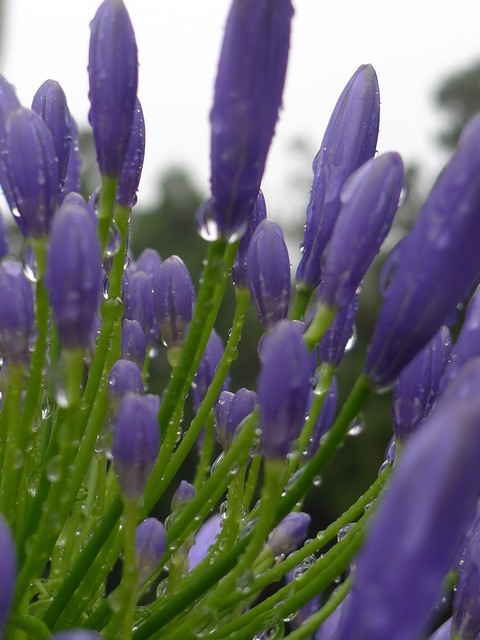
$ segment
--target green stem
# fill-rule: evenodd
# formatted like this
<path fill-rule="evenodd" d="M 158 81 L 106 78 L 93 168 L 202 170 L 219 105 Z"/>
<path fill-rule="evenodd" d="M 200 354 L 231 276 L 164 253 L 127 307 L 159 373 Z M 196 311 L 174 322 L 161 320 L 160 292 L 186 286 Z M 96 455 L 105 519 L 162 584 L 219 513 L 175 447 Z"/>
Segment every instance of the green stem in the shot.
<path fill-rule="evenodd" d="M 253 499 L 258 480 L 262 459 L 260 455 L 255 455 L 251 460 L 244 492 L 243 504 L 246 511 L 250 510 L 250 506 Z"/>
<path fill-rule="evenodd" d="M 120 248 L 113 258 L 112 268 L 109 274 L 109 298 L 120 298 L 122 290 L 122 278 L 124 270 L 127 245 L 129 218 L 130 220 L 130 208 L 117 205 L 114 210 L 114 218 L 120 234 L 121 240 L 121 244 Z"/>
<path fill-rule="evenodd" d="M 35 638 L 35 640 L 47 640 L 51 637 L 51 633 L 48 627 L 38 618 L 34 616 L 12 612 L 8 619 L 6 633 L 6 637 L 11 637 L 11 632 L 15 630 L 20 630 L 26 633 L 28 638 Z"/>
<path fill-rule="evenodd" d="M 199 460 L 196 469 L 193 485 L 196 490 L 202 485 L 209 471 L 214 442 L 214 416 L 213 411 L 210 411 L 205 424 L 205 430 L 203 436 L 203 441 L 201 446 Z"/>
<path fill-rule="evenodd" d="M 290 320 L 303 320 L 305 315 L 306 310 L 313 290 L 309 288 L 297 288 L 294 304 L 290 314 Z"/>
<path fill-rule="evenodd" d="M 99 199 L 98 226 L 98 232 L 101 246 L 102 254 L 104 253 L 108 243 L 110 226 L 112 222 L 114 205 L 118 181 L 118 177 L 108 176 L 102 176 L 102 186 Z"/>
<path fill-rule="evenodd" d="M 303 336 L 305 342 L 310 351 L 313 350 L 316 345 L 323 336 L 329 327 L 337 312 L 337 309 L 333 307 L 328 307 L 318 302 L 315 315 L 311 323 Z"/>

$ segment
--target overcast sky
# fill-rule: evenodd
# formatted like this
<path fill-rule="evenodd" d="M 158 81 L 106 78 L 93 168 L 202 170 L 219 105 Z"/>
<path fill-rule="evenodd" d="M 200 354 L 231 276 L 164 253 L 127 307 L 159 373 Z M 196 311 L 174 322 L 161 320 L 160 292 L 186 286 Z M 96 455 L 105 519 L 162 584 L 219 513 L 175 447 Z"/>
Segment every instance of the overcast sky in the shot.
<path fill-rule="evenodd" d="M 440 168 L 443 158 L 432 140 L 441 125 L 441 118 L 432 103 L 432 92 L 440 79 L 480 58 L 480 3 L 476 0 L 330 0 L 294 0 L 295 11 L 291 51 L 283 108 L 268 163 L 264 189 L 271 214 L 282 211 L 288 202 L 289 176 L 310 170 L 311 158 L 304 160 L 291 151 L 291 140 L 302 136 L 313 151 L 319 146 L 331 111 L 344 85 L 359 65 L 368 62 L 374 65 L 379 79 L 382 105 L 379 151 L 398 150 L 406 161 L 418 160 L 431 170 Z M 191 170 L 199 187 L 207 192 L 209 176 L 209 142 L 208 119 L 215 73 L 226 14 L 230 3 L 226 0 L 125 0 L 136 32 L 140 65 L 139 96 L 144 108 L 147 130 L 147 151 L 139 201 L 152 202 L 157 174 L 173 164 L 181 164 Z M 88 85 L 87 70 L 89 24 L 99 4 L 98 0 L 7 0 L 3 37 L 2 73 L 16 86 L 21 101 L 28 106 L 36 89 L 47 78 L 57 79 L 65 90 L 72 113 L 80 125 L 86 125 L 88 110 Z"/>

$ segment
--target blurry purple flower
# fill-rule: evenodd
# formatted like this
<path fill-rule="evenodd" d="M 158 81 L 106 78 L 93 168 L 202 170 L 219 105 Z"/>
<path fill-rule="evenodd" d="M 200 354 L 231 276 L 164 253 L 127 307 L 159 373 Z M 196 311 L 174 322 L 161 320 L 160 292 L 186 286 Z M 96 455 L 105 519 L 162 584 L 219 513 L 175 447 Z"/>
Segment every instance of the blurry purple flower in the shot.
<path fill-rule="evenodd" d="M 218 514 L 216 514 L 204 522 L 204 523 L 199 529 L 195 536 L 195 542 L 188 553 L 189 571 L 192 571 L 207 555 L 209 547 L 214 544 L 217 536 L 221 530 L 222 517 Z"/>
<path fill-rule="evenodd" d="M 135 271 L 130 279 L 129 286 L 129 294 L 125 306 L 125 318 L 133 320 L 137 320 L 140 324 L 147 340 L 147 344 L 154 344 L 158 336 L 158 326 L 155 311 L 155 303 L 152 282 L 150 276 L 142 271 Z"/>
<path fill-rule="evenodd" d="M 299 512 L 292 512 L 287 515 L 271 532 L 268 537 L 267 543 L 275 557 L 288 554 L 297 549 L 306 539 L 311 518 L 307 513 Z"/>
<path fill-rule="evenodd" d="M 246 417 L 252 413 L 256 406 L 257 396 L 256 392 L 241 388 L 234 394 L 228 391 L 222 391 L 219 396 L 215 405 L 215 427 L 217 438 L 224 451 L 228 450 L 235 436 L 235 432 L 237 428 Z"/>
<path fill-rule="evenodd" d="M 71 134 L 72 138 L 69 151 L 69 155 L 63 184 L 59 198 L 59 204 L 61 204 L 67 195 L 72 192 L 80 193 L 81 187 L 81 177 L 82 161 L 80 156 L 78 127 L 74 119 L 71 117 Z"/>
<path fill-rule="evenodd" d="M 0 149 L 7 149 L 6 121 L 9 114 L 18 109 L 21 105 L 16 95 L 14 87 L 0 74 Z M 6 157 L 4 153 L 0 153 L 0 184 L 11 211 L 15 210 L 15 203 L 10 184 L 7 165 Z M 21 228 L 22 234 L 25 230 Z"/>
<path fill-rule="evenodd" d="M 266 458 L 285 458 L 293 442 L 298 436 L 304 423 L 306 404 L 310 387 L 310 355 L 300 333 L 296 327 L 286 320 L 281 320 L 274 327 L 272 331 L 263 342 L 261 356 L 262 361 L 257 390 L 258 396 L 262 451 Z"/>
<path fill-rule="evenodd" d="M 376 74 L 372 66 L 368 64 L 360 66 L 345 87 L 333 111 L 319 150 L 313 162 L 313 180 L 310 201 L 307 208 L 307 218 L 301 262 L 297 270 L 296 278 L 297 288 L 313 289 L 320 283 L 322 254 L 330 238 L 340 207 L 340 192 L 347 178 L 357 169 L 375 154 L 378 134 L 380 105 L 378 84 Z"/>
<path fill-rule="evenodd" d="M 121 400 L 128 393 L 143 394 L 144 388 L 142 376 L 140 371 L 134 363 L 128 360 L 120 359 L 115 362 L 111 369 L 108 380 L 108 391 L 109 405 L 111 410 L 116 413 Z"/>
<path fill-rule="evenodd" d="M 79 194 L 70 193 L 64 200 L 53 223 L 47 260 L 46 283 L 55 320 L 61 337 L 67 348 L 86 347 L 90 344 L 90 339 L 95 313 L 97 309 L 101 275 L 100 264 L 100 248 L 96 228 L 88 211 L 87 206 Z"/>
<path fill-rule="evenodd" d="M 152 280 L 152 286 L 153 284 L 153 280 L 155 275 L 159 269 L 162 263 L 162 259 L 156 250 L 151 248 L 145 248 L 142 252 L 138 257 L 136 261 L 136 271 L 142 271 L 148 275 L 149 275 Z"/>
<path fill-rule="evenodd" d="M 140 370 L 143 368 L 145 360 L 147 341 L 142 328 L 137 320 L 130 320 L 125 318 L 122 323 L 121 346 L 121 358 L 132 361 Z"/>
<path fill-rule="evenodd" d="M 325 621 L 321 624 L 316 633 L 315 640 L 340 640 L 341 636 L 337 636 L 337 631 L 341 626 L 344 614 L 347 607 L 350 596 L 348 593 L 346 598 L 341 602 Z"/>
<path fill-rule="evenodd" d="M 480 601 L 479 597 L 480 589 L 480 518 L 477 514 L 476 519 L 466 538 L 464 550 L 459 565 L 459 571 L 453 604 L 452 636 L 467 640 L 475 640 L 480 632 Z"/>
<path fill-rule="evenodd" d="M 120 176 L 117 189 L 116 201 L 119 205 L 132 208 L 137 201 L 137 192 L 141 176 L 143 166 L 145 147 L 145 126 L 143 113 L 141 105 L 137 97 L 136 101 L 131 132 L 122 170 Z"/>
<path fill-rule="evenodd" d="M 193 403 L 195 411 L 197 411 L 207 392 L 210 385 L 213 380 L 218 365 L 224 353 L 224 345 L 221 338 L 214 329 L 213 329 L 193 381 L 192 386 Z M 229 376 L 222 385 L 222 390 L 227 390 L 229 385 Z"/>
<path fill-rule="evenodd" d="M 179 486 L 175 492 L 172 498 L 171 504 L 171 508 L 172 512 L 176 511 L 182 506 L 192 501 L 196 494 L 196 490 L 192 484 L 184 480 L 182 480 Z"/>
<path fill-rule="evenodd" d="M 91 23 L 91 33 L 88 68 L 90 88 L 89 93 L 90 105 L 89 120 L 92 127 L 97 155 L 97 161 L 102 175 L 119 177 L 123 167 L 132 129 L 135 109 L 138 77 L 137 49 L 134 32 L 128 13 L 122 0 L 104 0 Z"/>
<path fill-rule="evenodd" d="M 12 259 L 6 258 L 0 264 L 0 356 L 8 362 L 17 363 L 27 363 L 29 358 L 29 345 L 33 337 L 34 327 L 34 301 L 30 284 L 23 272 L 22 264 Z"/>
<path fill-rule="evenodd" d="M 290 294 L 290 263 L 287 249 L 282 231 L 279 225 L 265 218 L 257 227 L 250 241 L 247 254 L 247 271 L 248 285 L 257 315 L 263 326 L 267 331 L 272 329 L 275 323 L 287 316 Z"/>
<path fill-rule="evenodd" d="M 260 190 L 252 210 L 248 219 L 248 225 L 246 230 L 240 241 L 234 264 L 232 277 L 234 285 L 237 287 L 248 288 L 247 271 L 247 255 L 250 242 L 253 234 L 260 222 L 266 218 L 266 206 L 263 194 Z"/>
<path fill-rule="evenodd" d="M 164 525 L 155 518 L 151 517 L 144 520 L 137 526 L 135 539 L 137 572 L 138 572 L 137 583 L 139 587 L 143 586 L 156 571 L 165 552 L 166 544 L 166 534 Z"/>
<path fill-rule="evenodd" d="M 480 256 L 477 239 L 480 233 L 480 114 L 467 124 L 460 138 L 456 152 L 437 180 L 420 213 L 412 231 L 403 241 L 396 254 L 396 264 L 389 265 L 394 271 L 377 319 L 373 337 L 367 355 L 365 373 L 379 388 L 391 385 L 404 367 L 433 336 L 460 302 L 464 300 L 480 276 Z"/>
<path fill-rule="evenodd" d="M 214 100 L 211 115 L 211 187 L 212 199 L 197 215 L 197 226 L 211 236 L 221 235 L 231 240 L 238 238 L 243 234 L 247 226 L 248 217 L 257 197 L 282 98 L 289 49 L 290 23 L 293 13 L 290 0 L 234 0 L 227 19 L 215 86 Z"/>

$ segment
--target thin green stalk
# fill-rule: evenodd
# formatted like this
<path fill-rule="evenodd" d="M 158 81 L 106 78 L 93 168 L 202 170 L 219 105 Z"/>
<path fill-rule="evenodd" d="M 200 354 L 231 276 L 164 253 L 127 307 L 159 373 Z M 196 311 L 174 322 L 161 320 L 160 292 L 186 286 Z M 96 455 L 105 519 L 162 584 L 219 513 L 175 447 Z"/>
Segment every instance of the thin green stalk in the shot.
<path fill-rule="evenodd" d="M 304 320 L 305 312 L 308 306 L 311 296 L 313 290 L 309 288 L 301 288 L 297 289 L 293 307 L 290 314 L 289 313 L 290 320 Z"/>
<path fill-rule="evenodd" d="M 305 342 L 310 351 L 312 350 L 323 336 L 329 327 L 337 312 L 336 307 L 328 307 L 322 304 L 318 303 L 315 315 L 312 321 L 303 336 Z"/>
<path fill-rule="evenodd" d="M 193 485 L 196 490 L 202 485 L 209 471 L 214 444 L 214 416 L 213 411 L 210 411 L 205 424 L 205 430 L 199 458 L 196 469 Z"/>
<path fill-rule="evenodd" d="M 262 459 L 261 455 L 255 455 L 251 460 L 244 492 L 243 504 L 246 511 L 249 511 L 251 503 L 253 499 L 258 480 Z"/>
<path fill-rule="evenodd" d="M 118 177 L 110 176 L 102 176 L 102 185 L 99 198 L 98 225 L 98 232 L 101 246 L 102 254 L 104 253 L 108 243 L 110 227 L 112 222 L 114 205 L 118 181 Z"/>
<path fill-rule="evenodd" d="M 35 638 L 35 640 L 47 640 L 51 637 L 51 633 L 48 627 L 38 618 L 34 616 L 12 612 L 9 616 L 6 628 L 6 637 L 11 637 L 11 633 L 20 630 L 25 633 L 26 633 L 28 638 Z"/>

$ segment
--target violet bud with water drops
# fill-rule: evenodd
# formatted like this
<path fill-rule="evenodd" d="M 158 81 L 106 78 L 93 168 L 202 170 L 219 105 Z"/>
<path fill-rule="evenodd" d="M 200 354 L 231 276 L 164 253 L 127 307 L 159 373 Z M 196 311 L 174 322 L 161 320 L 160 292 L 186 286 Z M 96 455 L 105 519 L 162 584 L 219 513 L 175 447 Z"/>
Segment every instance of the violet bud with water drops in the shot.
<path fill-rule="evenodd" d="M 116 201 L 119 205 L 132 208 L 137 201 L 137 192 L 141 176 L 143 165 L 145 149 L 145 125 L 142 107 L 137 97 L 135 104 L 132 127 L 125 158 L 117 187 Z"/>
<path fill-rule="evenodd" d="M 67 195 L 72 192 L 79 193 L 81 190 L 81 178 L 82 162 L 79 149 L 79 139 L 78 126 L 73 118 L 71 118 L 71 134 L 72 138 L 70 146 L 69 154 L 66 171 L 62 188 L 61 189 L 59 197 L 59 204 L 61 204 Z"/>
<path fill-rule="evenodd" d="M 480 632 L 480 601 L 479 597 L 480 589 L 480 518 L 478 514 L 466 537 L 464 548 L 459 564 L 458 575 L 453 603 L 452 638 L 458 638 L 464 640 L 475 640 Z"/>
<path fill-rule="evenodd" d="M 253 391 L 242 388 L 234 393 L 227 391 L 221 391 L 214 408 L 215 414 L 215 430 L 218 442 L 220 443 L 224 451 L 228 450 L 233 441 L 237 427 L 241 424 L 243 420 L 253 412 L 257 403 L 257 394 Z"/>
<path fill-rule="evenodd" d="M 0 149 L 7 149 L 6 124 L 7 116 L 21 106 L 16 94 L 14 87 L 0 73 Z M 6 157 L 4 153 L 0 153 L 0 185 L 9 206 L 12 211 L 16 208 L 13 195 L 11 189 L 8 173 Z"/>
<path fill-rule="evenodd" d="M 231 241 L 239 238 L 246 230 L 248 219 L 258 193 L 281 104 L 288 57 L 290 34 L 290 23 L 294 11 L 289 0 L 234 0 L 227 19 L 215 86 L 213 105 L 210 116 L 211 124 L 211 199 L 197 214 L 197 224 L 201 235 L 207 239 L 214 239 L 220 235 Z"/>
<path fill-rule="evenodd" d="M 323 363 L 329 363 L 335 366 L 339 365 L 346 351 L 349 347 L 349 342 L 355 340 L 355 320 L 358 307 L 358 296 L 355 292 L 351 297 L 340 309 L 335 316 L 331 324 L 319 342 L 319 349 L 320 361 Z M 319 286 L 319 298 L 321 300 L 323 283 Z"/>
<path fill-rule="evenodd" d="M 275 323 L 287 316 L 290 296 L 290 262 L 288 252 L 281 227 L 272 221 L 265 219 L 257 227 L 250 241 L 247 254 L 247 276 L 250 293 L 257 315 L 265 330 L 270 331 Z"/>
<path fill-rule="evenodd" d="M 153 410 L 150 402 L 140 395 L 127 393 L 121 401 L 117 413 L 113 433 L 113 441 L 112 450 L 114 469 L 117 476 L 122 494 L 129 498 L 139 498 L 143 493 L 146 482 L 153 468 L 159 449 L 159 430 L 156 414 Z"/>
<path fill-rule="evenodd" d="M 194 486 L 190 483 L 182 479 L 179 486 L 175 492 L 172 498 L 171 503 L 171 508 L 172 512 L 176 511 L 180 508 L 194 499 L 197 494 Z"/>
<path fill-rule="evenodd" d="M 86 348 L 90 343 L 91 332 L 98 303 L 98 295 L 101 280 L 100 257 L 100 246 L 95 225 L 81 196 L 72 193 L 67 196 L 59 209 L 52 226 L 47 259 L 46 282 L 55 321 L 62 340 L 67 348 Z"/>
<path fill-rule="evenodd" d="M 209 548 L 214 545 L 217 537 L 221 530 L 222 516 L 219 514 L 215 514 L 205 521 L 195 535 L 195 541 L 188 553 L 188 563 L 189 571 L 192 571 L 207 555 Z"/>
<path fill-rule="evenodd" d="M 177 256 L 171 256 L 162 263 L 153 279 L 154 299 L 156 318 L 164 344 L 168 347 L 182 347 L 187 330 L 192 317 L 195 300 L 195 291 L 191 277 L 183 261 Z"/>
<path fill-rule="evenodd" d="M 313 290 L 321 282 L 321 257 L 332 233 L 340 207 L 340 193 L 344 183 L 351 174 L 375 154 L 379 127 L 380 101 L 378 83 L 375 70 L 369 63 L 359 67 L 347 84 L 339 98 L 330 119 L 319 150 L 313 162 L 313 182 L 306 217 L 307 217 L 301 259 L 296 275 L 297 289 Z"/>
<path fill-rule="evenodd" d="M 258 382 L 259 421 L 261 430 L 261 442 L 263 455 L 268 459 L 285 459 L 293 443 L 299 435 L 305 419 L 306 404 L 310 387 L 310 356 L 301 334 L 295 326 L 286 320 L 281 320 L 274 327 L 272 331 L 263 341 L 261 353 L 261 367 Z"/>
<path fill-rule="evenodd" d="M 156 341 L 158 336 L 158 327 L 155 309 L 155 303 L 152 282 L 150 276 L 142 271 L 135 271 L 130 279 L 128 300 L 125 306 L 125 318 L 137 320 L 140 324 L 147 340 L 147 344 L 153 345 Z"/>
<path fill-rule="evenodd" d="M 108 389 L 109 407 L 115 414 L 121 401 L 127 393 L 132 393 L 142 395 L 144 390 L 143 380 L 142 375 L 135 363 L 124 359 L 119 359 L 114 364 L 111 369 L 108 379 Z"/>
<path fill-rule="evenodd" d="M 162 260 L 159 254 L 155 249 L 149 248 L 145 248 L 142 252 L 138 257 L 136 261 L 136 271 L 142 271 L 151 277 L 153 286 L 153 281 L 154 277 L 158 271 L 162 263 Z"/>
<path fill-rule="evenodd" d="M 8 116 L 6 124 L 7 166 L 11 190 L 14 201 L 14 217 L 21 219 L 19 226 L 28 236 L 38 237 L 49 233 L 52 219 L 57 205 L 58 191 L 58 164 L 52 137 L 47 126 L 37 113 L 25 108 L 19 108 Z"/>
<path fill-rule="evenodd" d="M 322 266 L 322 283 L 321 302 L 328 306 L 339 308 L 350 301 L 365 275 L 390 229 L 398 204 L 404 180 L 404 172 L 402 160 L 396 152 L 390 152 L 371 158 L 350 176 L 341 191 L 340 195 L 341 207 L 327 247 L 324 262 Z"/>
<path fill-rule="evenodd" d="M 398 248 L 393 263 L 388 266 L 393 272 L 377 318 L 373 337 L 368 350 L 365 373 L 377 387 L 383 388 L 392 384 L 403 368 L 433 336 L 455 310 L 457 305 L 464 300 L 480 277 L 480 256 L 477 239 L 480 235 L 480 115 L 476 115 L 464 128 L 455 153 L 438 178 L 418 216 L 415 226 Z"/>
<path fill-rule="evenodd" d="M 59 83 L 53 80 L 46 80 L 37 91 L 33 99 L 32 108 L 44 121 L 51 133 L 58 162 L 58 179 L 59 191 L 62 187 L 65 177 L 70 155 L 70 149 L 72 142 L 72 130 L 71 117 L 65 94 Z"/>
<path fill-rule="evenodd" d="M 91 33 L 88 68 L 89 80 L 89 98 L 90 102 L 89 121 L 92 127 L 99 168 L 102 175 L 119 177 L 123 167 L 132 129 L 136 102 L 138 75 L 137 47 L 133 28 L 126 8 L 122 0 L 104 0 L 91 23 Z"/>
<path fill-rule="evenodd" d="M 166 534 L 164 524 L 154 517 L 150 517 L 142 521 L 137 527 L 135 537 L 136 556 L 137 578 L 137 586 L 142 587 L 156 571 L 165 552 L 166 546 Z"/>
<path fill-rule="evenodd" d="M 260 222 L 266 218 L 266 206 L 264 197 L 262 191 L 259 192 L 252 210 L 248 219 L 248 225 L 246 230 L 240 241 L 234 263 L 232 276 L 233 282 L 236 287 L 244 288 L 248 288 L 247 271 L 247 257 L 249 245 L 253 234 Z"/>
<path fill-rule="evenodd" d="M 210 385 L 213 380 L 218 365 L 224 353 L 224 344 L 222 339 L 213 328 L 193 381 L 192 386 L 193 405 L 196 412 L 197 411 L 207 392 Z M 222 386 L 222 390 L 228 390 L 230 379 L 228 375 Z"/>
<path fill-rule="evenodd" d="M 17 574 L 17 556 L 15 542 L 6 519 L 0 513 L 0 565 L 2 569 L 0 583 L 0 636 L 3 637 L 4 626 L 7 620 L 14 591 Z"/>
<path fill-rule="evenodd" d="M 403 441 L 412 433 L 432 410 L 440 391 L 440 381 L 450 356 L 451 344 L 451 335 L 448 327 L 442 326 L 432 339 L 410 362 L 402 371 L 393 388 L 393 396 L 392 413 L 395 435 L 398 440 Z"/>
<path fill-rule="evenodd" d="M 407 441 L 393 471 L 387 491 L 381 496 L 363 547 L 357 556 L 354 582 L 340 637 L 344 640 L 385 640 L 402 640 L 421 637 L 433 615 L 435 606 L 441 597 L 444 577 L 453 565 L 467 528 L 470 524 L 480 490 L 480 477 L 478 473 L 478 452 L 480 448 L 480 399 L 477 391 L 480 380 L 480 360 L 470 362 L 451 384 L 451 393 L 440 395 L 435 409 L 419 429 Z M 459 397 L 458 389 L 471 391 Z"/>
<path fill-rule="evenodd" d="M 29 346 L 34 336 L 34 304 L 33 295 L 30 283 L 24 274 L 22 264 L 15 260 L 7 257 L 0 264 L 0 355 L 7 363 L 11 362 L 16 364 L 27 363 L 29 359 Z"/>
<path fill-rule="evenodd" d="M 274 557 L 286 555 L 299 548 L 306 538 L 311 519 L 309 514 L 302 512 L 292 512 L 287 515 L 270 533 L 267 540 L 267 544 L 270 548 Z"/>
<path fill-rule="evenodd" d="M 125 318 L 122 322 L 121 345 L 121 358 L 132 361 L 141 371 L 144 365 L 146 353 L 147 341 L 142 328 L 138 321 Z"/>

